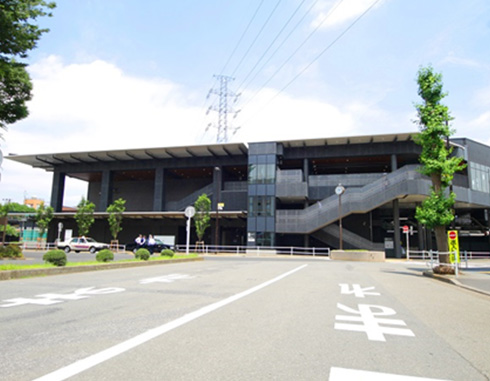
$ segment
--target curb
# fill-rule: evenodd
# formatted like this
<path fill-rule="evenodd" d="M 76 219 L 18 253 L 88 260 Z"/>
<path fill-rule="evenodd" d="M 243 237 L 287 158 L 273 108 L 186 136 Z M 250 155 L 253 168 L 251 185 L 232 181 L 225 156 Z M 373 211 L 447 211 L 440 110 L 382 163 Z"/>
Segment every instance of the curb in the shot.
<path fill-rule="evenodd" d="M 45 276 L 58 275 L 93 271 L 117 269 L 133 267 L 137 267 L 170 264 L 186 262 L 203 261 L 204 257 L 198 257 L 196 258 L 185 258 L 173 259 L 158 261 L 126 262 L 103 263 L 95 265 L 80 266 L 74 267 L 58 267 L 39 269 L 11 270 L 0 271 L 0 281 L 5 280 Z"/>
<path fill-rule="evenodd" d="M 465 285 L 453 278 L 449 278 L 438 274 L 435 274 L 431 271 L 423 271 L 423 276 L 429 277 L 443 282 L 452 284 L 459 287 L 488 296 L 490 296 L 490 292 L 485 291 L 480 289 Z"/>

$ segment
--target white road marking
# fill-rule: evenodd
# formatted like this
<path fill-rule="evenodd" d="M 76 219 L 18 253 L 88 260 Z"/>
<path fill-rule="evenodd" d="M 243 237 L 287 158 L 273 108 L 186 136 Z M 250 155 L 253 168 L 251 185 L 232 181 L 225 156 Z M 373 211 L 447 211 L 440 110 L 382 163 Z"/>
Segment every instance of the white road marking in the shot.
<path fill-rule="evenodd" d="M 345 315 L 336 315 L 335 320 L 340 321 L 358 322 L 362 324 L 342 323 L 335 323 L 334 328 L 340 330 L 348 330 L 352 331 L 365 332 L 369 340 L 374 341 L 386 341 L 384 334 L 406 336 L 416 336 L 409 328 L 403 328 L 383 327 L 381 324 L 387 325 L 406 326 L 406 323 L 402 320 L 396 319 L 381 318 L 377 316 L 391 316 L 397 313 L 391 308 L 375 305 L 358 304 L 358 310 L 356 310 L 348 307 L 340 303 L 336 303 L 338 308 L 348 313 L 359 316 Z"/>
<path fill-rule="evenodd" d="M 194 277 L 189 275 L 181 274 L 169 274 L 171 275 L 167 275 L 158 277 L 148 278 L 140 280 L 140 284 L 159 283 L 171 283 L 175 281 L 175 280 L 188 279 L 196 278 Z"/>
<path fill-rule="evenodd" d="M 353 289 L 349 290 L 349 284 L 344 284 L 342 283 L 338 285 L 341 287 L 341 294 L 348 294 L 346 295 L 353 294 L 355 297 L 360 298 L 364 298 L 366 295 L 379 296 L 380 294 L 381 293 L 369 291 L 375 289 L 375 287 L 367 287 L 361 288 L 359 284 L 352 284 L 352 288 Z"/>
<path fill-rule="evenodd" d="M 168 332 L 229 304 L 256 292 L 306 267 L 307 263 L 259 285 L 215 303 L 209 305 L 198 310 L 185 315 L 180 318 L 150 330 L 128 340 L 62 368 L 39 378 L 33 381 L 53 381 L 64 380 L 82 372 L 134 348 Z"/>
<path fill-rule="evenodd" d="M 350 381 L 354 380 L 359 381 L 450 381 L 447 380 L 418 377 L 400 375 L 367 371 L 349 369 L 332 367 L 330 370 L 329 381 Z"/>
<path fill-rule="evenodd" d="M 4 300 L 2 301 L 8 303 L 0 305 L 0 308 L 4 308 L 15 307 L 29 304 L 38 305 L 48 305 L 62 303 L 63 301 L 84 299 L 94 295 L 101 295 L 125 291 L 125 289 L 116 287 L 96 289 L 95 287 L 76 289 L 72 294 L 42 294 L 36 295 L 37 299 L 31 298 L 17 298 Z"/>

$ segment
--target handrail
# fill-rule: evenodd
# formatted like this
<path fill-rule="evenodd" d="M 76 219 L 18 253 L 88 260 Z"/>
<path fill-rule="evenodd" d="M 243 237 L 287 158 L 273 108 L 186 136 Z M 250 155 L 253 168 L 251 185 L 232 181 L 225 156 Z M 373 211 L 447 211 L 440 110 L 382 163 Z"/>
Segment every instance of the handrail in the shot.
<path fill-rule="evenodd" d="M 396 192 L 399 192 L 398 186 L 408 181 L 415 180 L 421 180 L 425 178 L 417 171 L 418 165 L 407 165 L 396 171 L 388 174 L 377 180 L 360 188 L 347 188 L 342 198 L 342 217 L 358 212 L 364 212 L 372 209 L 388 201 L 397 197 Z M 338 206 L 339 200 L 337 195 L 332 195 L 304 209 L 292 210 L 280 210 L 276 211 L 276 230 L 282 233 L 310 233 L 339 219 Z"/>

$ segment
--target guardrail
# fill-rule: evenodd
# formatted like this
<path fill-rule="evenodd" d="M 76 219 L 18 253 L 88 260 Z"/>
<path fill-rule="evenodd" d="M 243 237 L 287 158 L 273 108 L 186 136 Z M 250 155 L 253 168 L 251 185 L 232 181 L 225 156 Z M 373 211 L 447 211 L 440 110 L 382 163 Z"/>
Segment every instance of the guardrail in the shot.
<path fill-rule="evenodd" d="M 465 251 L 460 251 L 460 258 L 462 262 L 466 262 L 471 260 L 482 259 L 490 259 L 490 252 L 476 251 L 469 251 L 463 250 Z M 425 260 L 429 260 L 433 256 L 438 256 L 438 251 L 420 251 L 410 250 L 410 259 Z"/>
<path fill-rule="evenodd" d="M 206 254 L 221 253 L 241 255 L 249 254 L 258 256 L 265 255 L 298 255 L 321 256 L 330 256 L 330 248 L 305 247 L 283 246 L 273 246 L 269 247 L 261 246 L 251 246 L 229 245 L 207 245 L 193 245 L 189 246 L 189 250 L 193 252 Z M 186 245 L 175 245 L 175 250 L 179 252 L 186 252 Z"/>
<path fill-rule="evenodd" d="M 490 252 L 461 251 L 459 255 L 459 262 L 451 263 L 441 263 L 438 257 L 442 254 L 457 254 L 454 252 L 441 252 L 429 250 L 430 251 L 414 251 L 410 250 L 410 258 L 406 260 L 421 259 L 427 263 L 427 266 L 433 269 L 436 267 L 441 265 L 454 268 L 455 274 L 458 277 L 458 272 L 463 266 L 467 269 L 470 267 L 469 262 L 473 260 L 484 259 L 490 259 Z"/>

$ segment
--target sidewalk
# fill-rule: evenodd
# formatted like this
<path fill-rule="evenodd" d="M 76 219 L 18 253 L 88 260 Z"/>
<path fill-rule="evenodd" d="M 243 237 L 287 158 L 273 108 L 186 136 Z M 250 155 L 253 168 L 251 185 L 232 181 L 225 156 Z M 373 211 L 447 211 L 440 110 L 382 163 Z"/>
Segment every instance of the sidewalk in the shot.
<path fill-rule="evenodd" d="M 435 274 L 430 270 L 423 273 L 426 276 L 439 280 L 447 282 L 466 289 L 490 296 L 490 264 L 487 260 L 485 263 L 474 265 L 468 268 L 461 268 L 457 277 L 454 275 L 441 275 Z"/>

